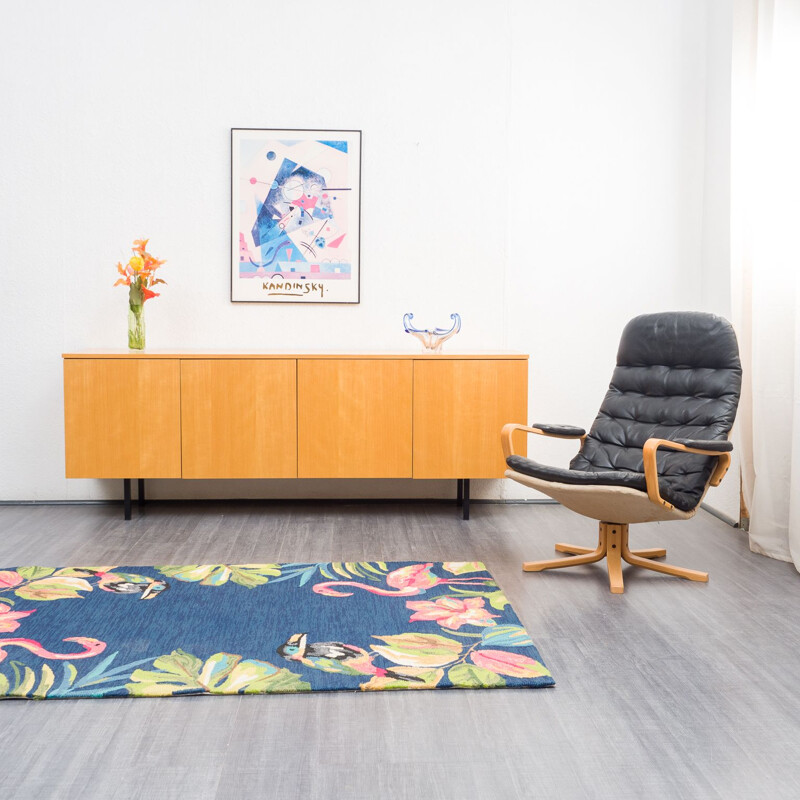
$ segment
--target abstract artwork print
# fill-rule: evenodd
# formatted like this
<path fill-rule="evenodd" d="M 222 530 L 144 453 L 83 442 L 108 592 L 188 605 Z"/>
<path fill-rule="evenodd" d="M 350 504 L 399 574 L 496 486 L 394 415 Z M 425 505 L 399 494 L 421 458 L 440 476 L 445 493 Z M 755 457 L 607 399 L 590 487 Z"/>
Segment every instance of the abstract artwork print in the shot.
<path fill-rule="evenodd" d="M 231 301 L 285 302 L 358 303 L 360 278 L 360 181 L 361 131 L 232 129 Z"/>

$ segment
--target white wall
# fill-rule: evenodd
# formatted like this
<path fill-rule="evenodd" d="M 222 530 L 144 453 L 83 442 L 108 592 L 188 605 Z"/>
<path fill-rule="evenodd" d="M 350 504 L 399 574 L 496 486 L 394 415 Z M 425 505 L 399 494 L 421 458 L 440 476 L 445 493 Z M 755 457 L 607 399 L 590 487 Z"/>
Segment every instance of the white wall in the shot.
<path fill-rule="evenodd" d="M 510 126 L 510 162 L 515 165 L 509 221 L 508 343 L 511 348 L 528 347 L 532 360 L 532 415 L 536 421 L 566 422 L 589 427 L 608 386 L 622 326 L 634 315 L 654 311 L 699 308 L 700 297 L 686 289 L 701 267 L 704 58 L 702 5 L 692 1 L 631 2 L 611 3 L 516 4 L 512 44 L 513 75 Z M 535 442 L 544 460 L 554 461 L 565 446 L 562 442 Z"/>
<path fill-rule="evenodd" d="M 707 0 L 706 113 L 706 128 L 703 224 L 702 300 L 705 309 L 732 320 L 731 295 L 731 70 L 732 62 L 733 6 L 731 0 Z M 732 520 L 738 520 L 740 504 L 740 478 L 739 451 L 734 449 L 732 465 L 726 478 L 718 489 L 711 489 L 706 502 Z"/>
<path fill-rule="evenodd" d="M 155 347 L 415 350 L 401 326 L 403 312 L 439 325 L 457 310 L 465 320 L 457 349 L 513 349 L 531 353 L 531 419 L 589 425 L 607 385 L 620 331 L 627 318 L 649 310 L 710 307 L 717 301 L 692 288 L 709 263 L 719 264 L 702 229 L 706 208 L 708 19 L 718 0 L 576 0 L 560 3 L 538 0 L 406 2 L 392 5 L 353 0 L 335 3 L 309 0 L 301 7 L 253 0 L 121 4 L 84 0 L 64 4 L 35 0 L 0 6 L 6 41 L 0 56 L 2 180 L 0 184 L 2 385 L 0 389 L 0 500 L 118 497 L 119 482 L 65 480 L 60 352 L 126 344 L 126 295 L 113 284 L 113 266 L 136 236 L 151 237 L 151 251 L 167 260 L 163 295 L 147 306 L 148 344 Z M 229 303 L 229 128 L 235 127 L 362 128 L 362 303 L 357 306 L 266 306 Z M 454 488 L 446 482 L 155 482 L 153 496 L 439 496 Z M 521 487 L 486 481 L 475 487 L 475 496 L 528 496 Z M 542 460 L 566 460 L 564 448 L 536 442 Z"/>
<path fill-rule="evenodd" d="M 508 347 L 531 352 L 531 420 L 590 426 L 609 380 L 622 327 L 635 314 L 669 310 L 707 310 L 730 317 L 729 239 L 730 5 L 726 0 L 651 0 L 608 3 L 513 4 L 512 26 L 512 98 L 509 127 L 511 169 L 507 311 Z M 535 459 L 566 466 L 575 445 L 553 440 L 531 440 Z M 738 518 L 738 483 L 734 476 L 719 488 L 710 491 L 706 502 Z"/>

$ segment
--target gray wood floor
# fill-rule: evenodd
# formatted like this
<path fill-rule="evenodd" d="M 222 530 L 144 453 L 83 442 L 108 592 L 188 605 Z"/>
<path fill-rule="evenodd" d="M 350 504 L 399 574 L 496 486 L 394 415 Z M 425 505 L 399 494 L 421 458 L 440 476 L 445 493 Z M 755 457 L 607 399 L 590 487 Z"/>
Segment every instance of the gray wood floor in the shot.
<path fill-rule="evenodd" d="M 711 571 L 706 586 L 628 568 L 624 596 L 610 595 L 604 569 L 593 566 L 536 575 L 520 572 L 522 559 L 550 557 L 555 540 L 595 544 L 595 524 L 554 505 L 476 505 L 470 522 L 460 521 L 449 504 L 266 505 L 254 503 L 154 504 L 125 524 L 119 508 L 108 506 L 0 506 L 0 565 L 209 563 L 312 560 L 485 560 L 528 628 L 558 683 L 554 689 L 263 696 L 1 702 L 0 707 L 0 796 L 18 798 L 381 798 L 738 798 L 800 798 L 800 576 L 791 566 L 749 553 L 745 536 L 703 512 L 690 522 L 635 526 L 630 535 L 634 546 L 666 545 L 670 562 Z"/>

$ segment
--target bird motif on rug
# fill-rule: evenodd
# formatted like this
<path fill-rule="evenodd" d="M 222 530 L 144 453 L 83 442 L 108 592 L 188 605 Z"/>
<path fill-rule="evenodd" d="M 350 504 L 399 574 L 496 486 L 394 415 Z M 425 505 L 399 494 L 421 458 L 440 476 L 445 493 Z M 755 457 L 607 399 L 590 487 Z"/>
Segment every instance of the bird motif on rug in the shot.
<path fill-rule="evenodd" d="M 88 577 L 95 577 L 99 579 L 97 586 L 104 591 L 121 594 L 139 594 L 141 600 L 153 599 L 169 588 L 169 583 L 161 579 L 129 573 L 107 571 L 103 569 L 77 568 L 70 571 L 76 575 L 82 574 Z"/>
<path fill-rule="evenodd" d="M 142 600 L 152 599 L 169 588 L 169 584 L 164 580 L 128 573 L 112 573 L 100 574 L 99 588 L 105 591 L 123 594 L 132 594 L 139 593 Z"/>
<path fill-rule="evenodd" d="M 384 669 L 373 664 L 374 655 L 357 646 L 334 641 L 324 642 L 308 642 L 308 633 L 298 633 L 293 635 L 277 648 L 277 653 L 287 660 L 301 663 L 308 667 L 328 672 L 381 677 L 388 677 L 400 681 L 424 683 L 424 680 L 416 676 L 397 673 L 390 669 Z"/>

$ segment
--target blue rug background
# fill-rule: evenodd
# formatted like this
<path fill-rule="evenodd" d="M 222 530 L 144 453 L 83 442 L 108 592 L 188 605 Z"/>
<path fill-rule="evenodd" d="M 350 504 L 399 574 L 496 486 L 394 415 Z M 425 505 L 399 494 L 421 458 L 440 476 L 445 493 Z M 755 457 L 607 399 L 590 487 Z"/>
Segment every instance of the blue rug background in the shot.
<path fill-rule="evenodd" d="M 153 670 L 153 660 L 179 649 L 203 661 L 224 652 L 287 669 L 309 684 L 312 690 L 356 690 L 372 676 L 335 673 L 282 657 L 277 650 L 295 634 L 307 634 L 308 643 L 329 642 L 341 643 L 368 651 L 385 643 L 371 637 L 423 633 L 464 642 L 464 650 L 480 641 L 476 636 L 499 626 L 519 626 L 521 633 L 508 629 L 518 641 L 528 641 L 520 621 L 510 605 L 494 609 L 489 602 L 498 590 L 486 568 L 453 575 L 436 562 L 424 574 L 438 578 L 442 582 L 412 595 L 382 596 L 346 583 L 353 582 L 386 592 L 403 591 L 386 583 L 387 576 L 418 562 L 371 562 L 383 575 L 370 574 L 376 581 L 340 575 L 329 565 L 302 564 L 280 565 L 282 575 L 252 589 L 229 580 L 217 586 L 166 575 L 153 566 L 115 566 L 106 572 L 167 582 L 170 587 L 145 600 L 138 588 L 124 594 L 101 589 L 96 575 L 85 578 L 93 590 L 78 592 L 80 598 L 44 600 L 18 598 L 13 585 L 0 593 L 0 604 L 14 600 L 7 612 L 36 611 L 17 620 L 16 630 L 0 627 L 0 644 L 21 638 L 38 643 L 54 654 L 81 651 L 81 645 L 63 640 L 72 637 L 86 637 L 106 643 L 105 651 L 89 658 L 67 660 L 77 669 L 78 678 L 66 688 L 65 660 L 49 659 L 10 643 L 0 670 L 7 680 L 6 695 L 14 696 L 13 685 L 30 668 L 38 685 L 43 665 L 49 666 L 55 676 L 46 696 L 122 696 L 130 693 L 123 685 L 134 669 Z M 432 621 L 409 621 L 413 612 L 405 603 L 453 597 L 462 600 L 479 591 L 485 592 L 483 608 L 495 617 L 486 625 L 461 624 L 457 632 Z M 75 686 L 84 674 L 116 652 L 106 672 L 143 659 L 152 660 L 91 686 Z M 497 645 L 489 641 L 483 649 L 506 652 L 541 663 L 541 657 L 532 642 L 523 646 L 499 636 Z M 501 674 L 503 685 L 511 687 L 537 687 L 555 684 L 544 666 L 538 675 Z M 352 592 L 350 597 L 327 596 L 313 590 L 317 584 L 330 584 L 333 591 Z M 381 655 L 371 660 L 390 671 L 394 665 Z M 35 696 L 35 686 L 23 695 L 24 679 L 15 696 Z M 444 675 L 437 686 L 450 689 L 454 684 Z M 17 568 L 5 568 L 0 575 L 13 574 Z M 172 693 L 204 693 L 188 689 Z"/>

